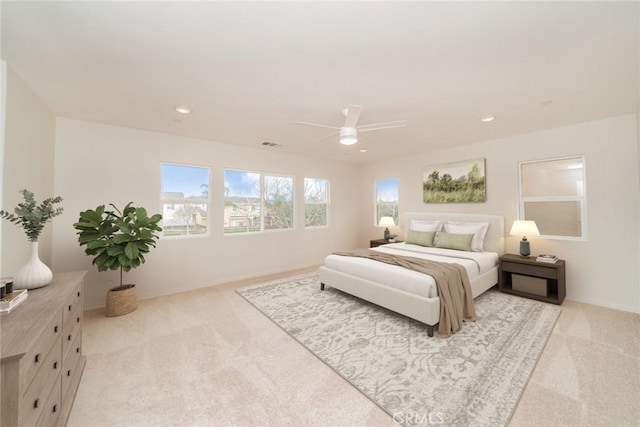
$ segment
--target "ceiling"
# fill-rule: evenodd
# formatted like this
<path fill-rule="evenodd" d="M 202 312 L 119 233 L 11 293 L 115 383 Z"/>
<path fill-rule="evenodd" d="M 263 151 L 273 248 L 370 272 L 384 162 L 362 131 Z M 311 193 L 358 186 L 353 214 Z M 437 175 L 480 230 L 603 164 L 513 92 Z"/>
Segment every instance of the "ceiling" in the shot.
<path fill-rule="evenodd" d="M 135 2 L 2 2 L 2 57 L 57 116 L 149 130 L 269 150 L 297 153 L 358 164 L 635 112 L 639 104 L 640 2 Z M 358 145 L 342 146 L 328 129 L 295 125 L 294 120 L 340 126 L 344 120 L 341 110 L 351 103 L 364 106 L 358 125 L 407 119 L 408 127 L 362 133 Z M 189 116 L 174 112 L 175 105 L 187 105 L 194 110 Z M 264 140 L 282 145 L 274 149 L 261 146 Z M 498 118 L 487 124 L 478 119 L 491 114 Z"/>

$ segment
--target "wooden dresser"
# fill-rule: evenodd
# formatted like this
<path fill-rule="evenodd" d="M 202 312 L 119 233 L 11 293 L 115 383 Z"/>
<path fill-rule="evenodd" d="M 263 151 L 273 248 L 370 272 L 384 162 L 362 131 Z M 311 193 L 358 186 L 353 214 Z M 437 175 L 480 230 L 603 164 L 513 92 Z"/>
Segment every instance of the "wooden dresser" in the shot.
<path fill-rule="evenodd" d="M 28 298 L 10 314 L 0 317 L 1 329 L 1 396 L 0 417 L 2 426 L 62 426 L 66 425 L 84 367 L 86 358 L 82 354 L 82 325 L 83 319 L 82 302 L 85 271 L 55 274 L 52 283 L 42 288 L 28 291 Z"/>

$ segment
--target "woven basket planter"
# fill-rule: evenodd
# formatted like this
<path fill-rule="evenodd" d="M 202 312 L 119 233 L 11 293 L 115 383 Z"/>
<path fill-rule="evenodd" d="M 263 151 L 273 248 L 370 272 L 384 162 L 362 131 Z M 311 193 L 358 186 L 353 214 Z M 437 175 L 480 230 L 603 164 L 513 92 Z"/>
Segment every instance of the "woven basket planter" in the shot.
<path fill-rule="evenodd" d="M 124 285 L 119 286 L 108 291 L 106 295 L 106 306 L 105 315 L 108 317 L 114 317 L 124 315 L 136 310 L 137 306 L 137 290 L 135 284 Z"/>

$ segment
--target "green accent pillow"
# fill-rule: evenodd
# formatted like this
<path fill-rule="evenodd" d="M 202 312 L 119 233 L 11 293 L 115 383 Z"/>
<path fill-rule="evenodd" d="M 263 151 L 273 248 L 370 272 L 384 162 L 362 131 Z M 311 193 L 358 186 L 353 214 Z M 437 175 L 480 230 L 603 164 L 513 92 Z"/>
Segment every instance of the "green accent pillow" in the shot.
<path fill-rule="evenodd" d="M 413 230 L 409 230 L 406 240 L 406 243 L 429 247 L 434 247 L 434 240 L 435 232 L 426 232 Z"/>
<path fill-rule="evenodd" d="M 443 248 L 459 250 L 466 251 L 472 251 L 471 244 L 474 234 L 454 234 L 443 232 L 438 233 L 438 237 L 436 245 L 437 248 Z"/>

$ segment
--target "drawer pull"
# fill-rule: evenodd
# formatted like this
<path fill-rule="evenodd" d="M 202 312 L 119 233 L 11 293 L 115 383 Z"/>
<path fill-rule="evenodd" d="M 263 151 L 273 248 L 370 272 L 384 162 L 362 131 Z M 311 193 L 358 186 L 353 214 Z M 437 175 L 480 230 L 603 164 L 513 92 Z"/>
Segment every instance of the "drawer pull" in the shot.
<path fill-rule="evenodd" d="M 77 293 L 78 298 L 79 297 L 80 297 L 81 294 L 79 290 Z"/>
<path fill-rule="evenodd" d="M 53 369 L 56 370 L 57 368 L 57 364 L 58 364 L 56 360 L 53 365 Z"/>
<path fill-rule="evenodd" d="M 35 355 L 34 359 L 34 363 L 40 363 L 40 353 L 39 353 Z"/>
<path fill-rule="evenodd" d="M 68 311 L 71 311 L 72 309 L 72 305 L 69 305 L 68 307 Z"/>
<path fill-rule="evenodd" d="M 57 405 L 54 404 L 52 410 L 53 413 L 56 413 L 57 411 Z"/>
<path fill-rule="evenodd" d="M 80 317 L 77 317 L 76 321 L 77 319 L 77 323 L 80 323 Z"/>
<path fill-rule="evenodd" d="M 54 333 L 57 333 L 59 331 L 59 327 L 60 326 L 56 325 L 54 327 Z"/>
<path fill-rule="evenodd" d="M 71 370 L 69 370 L 68 369 L 67 374 L 68 377 L 71 376 Z"/>
<path fill-rule="evenodd" d="M 77 347 L 76 349 L 76 353 L 80 353 L 80 347 Z"/>
<path fill-rule="evenodd" d="M 68 335 L 67 340 L 70 341 L 71 341 L 72 337 L 72 335 Z"/>
<path fill-rule="evenodd" d="M 35 400 L 33 405 L 34 409 L 37 409 L 39 406 L 39 399 L 37 399 Z"/>

